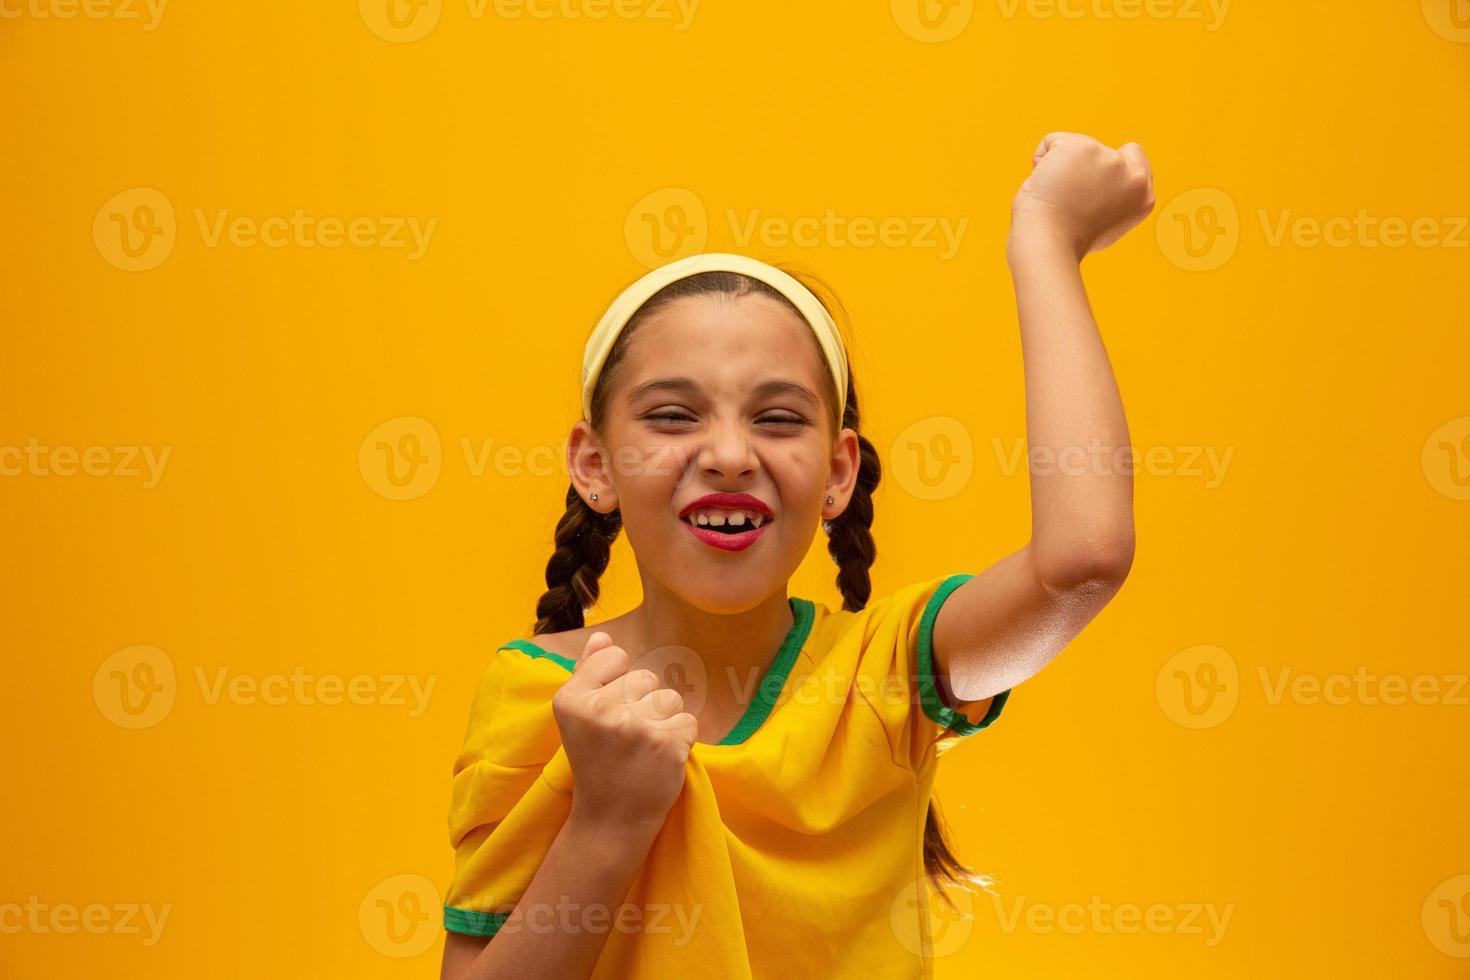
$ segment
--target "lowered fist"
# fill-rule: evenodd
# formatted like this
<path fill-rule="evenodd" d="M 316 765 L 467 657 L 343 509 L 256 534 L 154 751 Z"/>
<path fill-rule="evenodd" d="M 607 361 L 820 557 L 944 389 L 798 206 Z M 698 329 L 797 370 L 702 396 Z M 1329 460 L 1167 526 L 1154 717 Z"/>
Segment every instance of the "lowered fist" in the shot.
<path fill-rule="evenodd" d="M 1013 201 L 1011 239 L 1039 232 L 1059 235 L 1073 248 L 1079 260 L 1088 253 L 1107 247 L 1144 219 L 1154 207 L 1151 167 L 1140 145 L 1130 141 L 1115 150 L 1086 135 L 1058 131 L 1045 136 L 1033 156 L 1033 172 L 1022 183 Z"/>

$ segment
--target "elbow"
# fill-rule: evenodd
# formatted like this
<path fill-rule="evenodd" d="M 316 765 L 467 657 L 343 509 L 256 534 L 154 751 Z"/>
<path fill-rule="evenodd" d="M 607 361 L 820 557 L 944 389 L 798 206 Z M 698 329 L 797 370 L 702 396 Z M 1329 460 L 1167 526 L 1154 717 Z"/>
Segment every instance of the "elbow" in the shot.
<path fill-rule="evenodd" d="M 1051 593 L 1074 592 L 1082 590 L 1116 592 L 1128 576 L 1133 562 L 1135 547 L 1133 530 L 1131 526 L 1122 531 L 1069 547 L 1037 560 L 1037 577 Z"/>

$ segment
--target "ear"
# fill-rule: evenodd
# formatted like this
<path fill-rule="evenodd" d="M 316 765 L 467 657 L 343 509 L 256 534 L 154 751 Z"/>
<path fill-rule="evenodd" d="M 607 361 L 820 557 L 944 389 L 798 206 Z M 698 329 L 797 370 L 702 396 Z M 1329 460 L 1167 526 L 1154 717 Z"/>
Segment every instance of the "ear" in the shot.
<path fill-rule="evenodd" d="M 858 474 L 860 462 L 860 452 L 857 432 L 850 428 L 843 428 L 838 434 L 829 463 L 829 474 L 824 493 L 821 515 L 824 520 L 833 520 L 844 512 L 851 498 Z M 825 496 L 833 496 L 834 502 L 830 505 L 825 503 Z"/>
<path fill-rule="evenodd" d="M 599 513 L 607 514 L 618 507 L 616 493 L 610 479 L 611 469 L 608 458 L 608 451 L 587 420 L 580 420 L 572 427 L 567 444 L 566 461 L 572 484 L 588 506 Z M 590 499 L 593 493 L 597 494 L 597 500 Z"/>

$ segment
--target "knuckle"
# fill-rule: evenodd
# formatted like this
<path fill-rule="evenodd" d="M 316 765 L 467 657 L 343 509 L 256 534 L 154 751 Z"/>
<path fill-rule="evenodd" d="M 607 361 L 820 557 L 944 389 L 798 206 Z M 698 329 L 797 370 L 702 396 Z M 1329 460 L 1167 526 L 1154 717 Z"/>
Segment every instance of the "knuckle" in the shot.
<path fill-rule="evenodd" d="M 656 686 L 661 684 L 661 680 L 656 673 L 646 668 L 639 668 L 629 672 L 625 675 L 625 679 L 630 682 L 636 682 L 640 685 L 652 684 Z"/>

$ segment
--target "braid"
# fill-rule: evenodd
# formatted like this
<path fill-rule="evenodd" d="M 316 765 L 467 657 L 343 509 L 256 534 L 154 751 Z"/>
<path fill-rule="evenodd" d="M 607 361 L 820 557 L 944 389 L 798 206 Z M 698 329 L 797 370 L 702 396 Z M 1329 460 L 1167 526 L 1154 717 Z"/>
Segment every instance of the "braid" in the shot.
<path fill-rule="evenodd" d="M 836 582 L 843 599 L 843 610 L 858 611 L 864 608 L 871 594 L 870 568 L 875 561 L 877 550 L 871 530 L 874 514 L 873 493 L 881 481 L 882 470 L 879 454 L 871 442 L 859 432 L 859 414 L 855 389 L 850 384 L 842 426 L 858 432 L 859 464 L 854 490 L 847 506 L 841 515 L 830 522 L 828 551 L 838 567 Z"/>
<path fill-rule="evenodd" d="M 585 610 L 595 604 L 599 594 L 599 579 L 609 562 L 611 545 L 621 530 L 621 516 L 618 510 L 604 516 L 588 506 L 572 484 L 567 491 L 567 509 L 555 528 L 555 551 L 547 563 L 545 575 L 548 588 L 539 599 L 536 610 L 538 618 L 534 633 L 560 632 L 583 627 Z"/>

